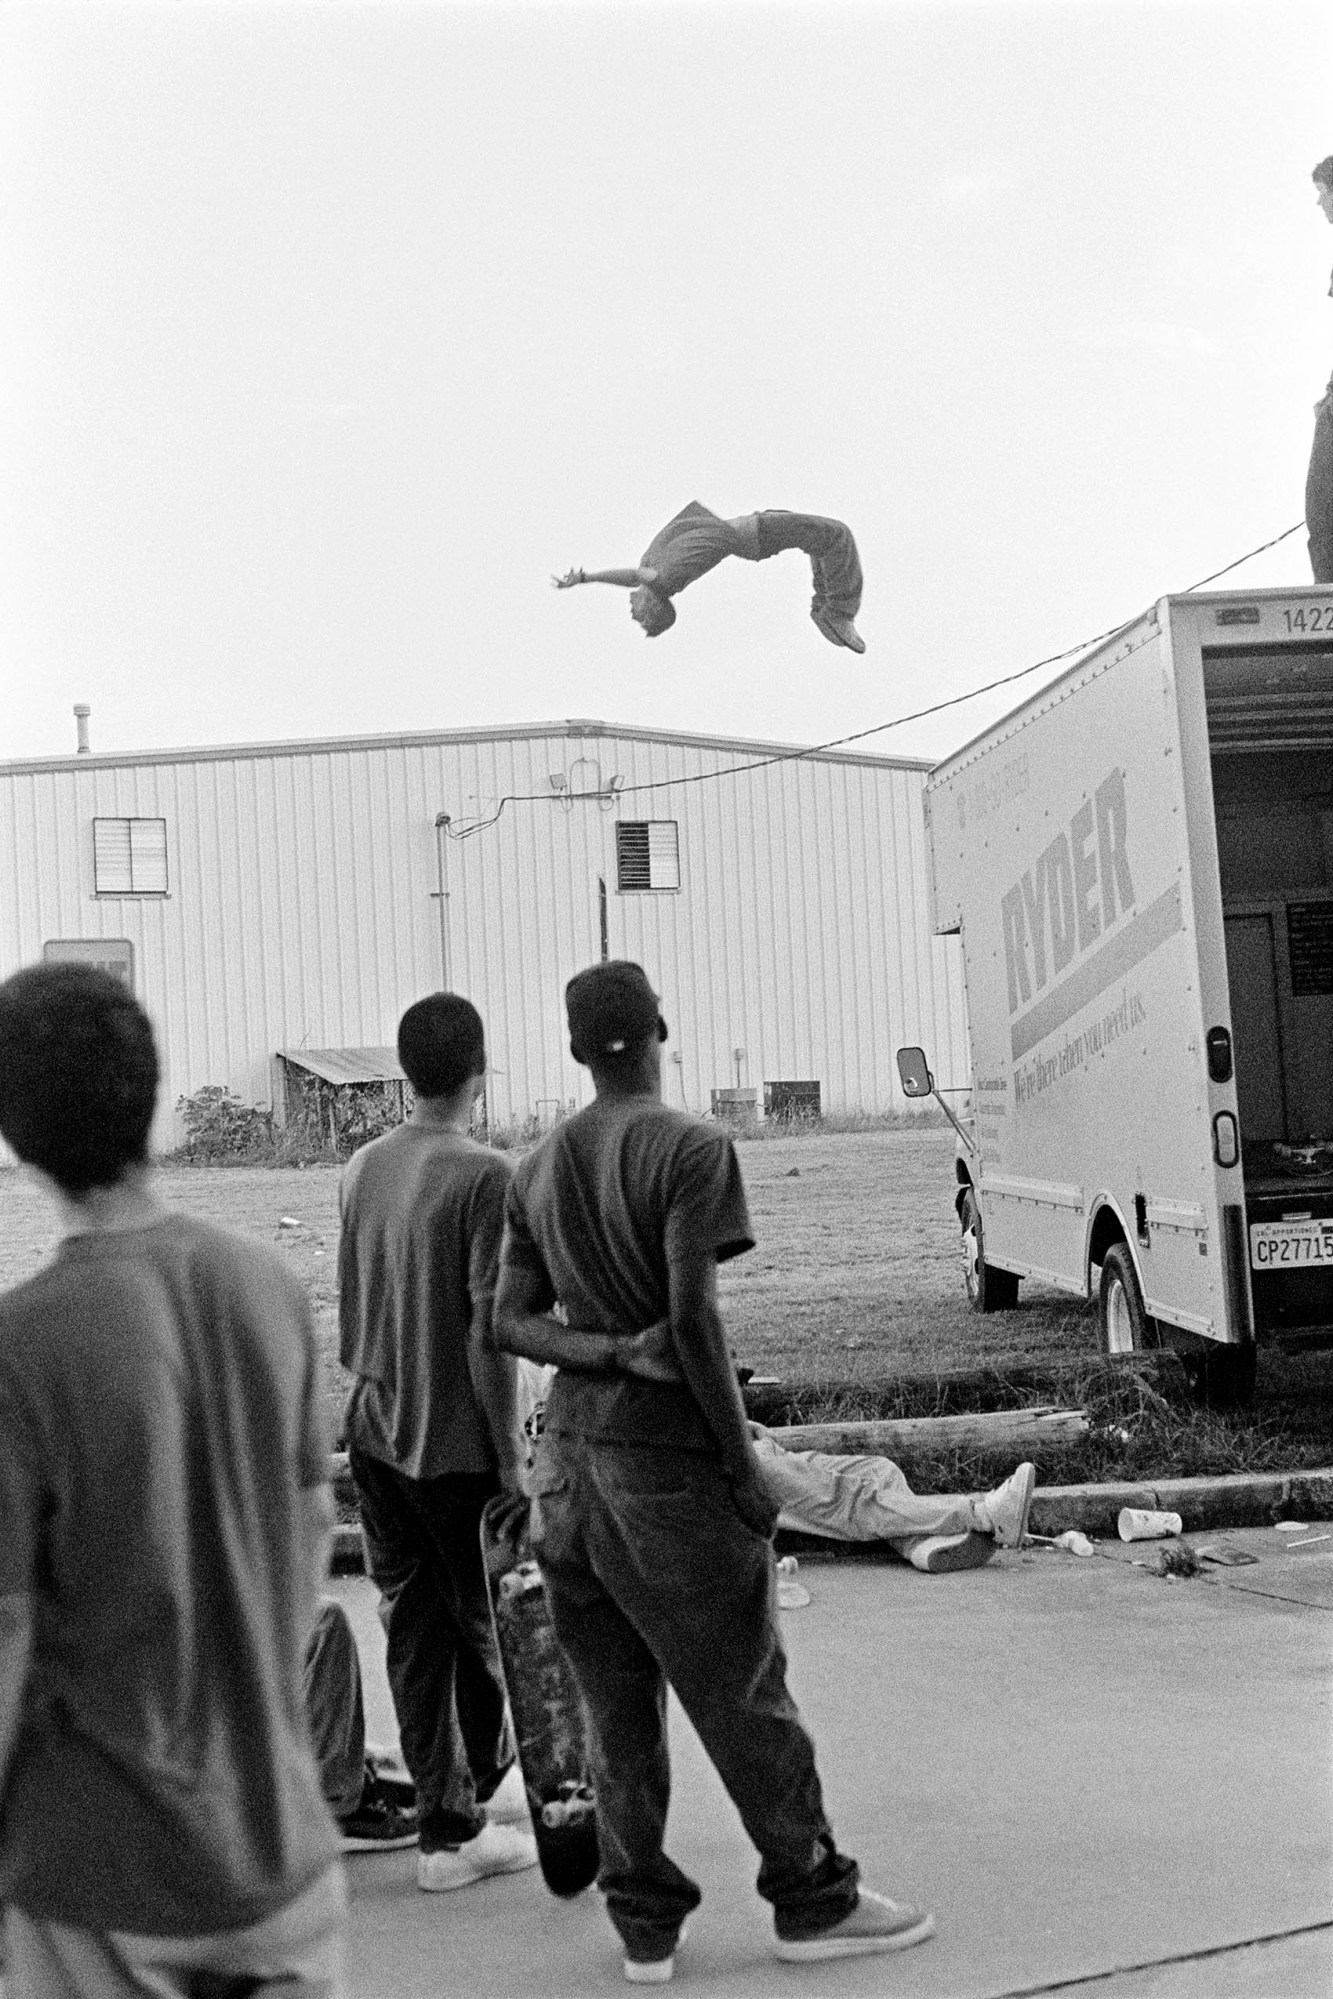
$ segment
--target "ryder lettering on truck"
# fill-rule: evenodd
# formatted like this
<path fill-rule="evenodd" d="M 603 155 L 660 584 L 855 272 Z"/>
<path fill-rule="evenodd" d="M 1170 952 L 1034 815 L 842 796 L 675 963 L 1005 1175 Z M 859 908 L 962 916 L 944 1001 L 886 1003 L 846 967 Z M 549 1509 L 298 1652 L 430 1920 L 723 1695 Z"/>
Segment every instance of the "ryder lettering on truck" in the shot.
<path fill-rule="evenodd" d="M 1075 812 L 1066 831 L 1059 832 L 1000 900 L 1013 1059 L 1017 1061 L 1183 927 L 1179 882 L 1138 911 L 1129 854 L 1128 821 L 1124 771 L 1114 768 Z"/>
<path fill-rule="evenodd" d="M 1001 907 L 1010 1015 L 1065 971 L 1077 953 L 1087 950 L 1135 901 L 1126 851 L 1126 806 L 1123 770 L 1114 769 L 1073 816 L 1068 833 L 1061 831 L 1003 898 Z"/>

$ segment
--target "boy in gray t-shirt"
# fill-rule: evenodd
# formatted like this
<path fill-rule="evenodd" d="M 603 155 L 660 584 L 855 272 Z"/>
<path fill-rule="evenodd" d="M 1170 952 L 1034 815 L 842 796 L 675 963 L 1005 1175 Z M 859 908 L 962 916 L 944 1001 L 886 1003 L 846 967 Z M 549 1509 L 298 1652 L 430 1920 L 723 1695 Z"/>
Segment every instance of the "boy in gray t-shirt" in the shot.
<path fill-rule="evenodd" d="M 471 1140 L 467 1125 L 486 1070 L 483 1025 L 475 1008 L 461 995 L 436 992 L 410 1006 L 399 1024 L 398 1053 L 416 1100 L 408 1121 L 355 1154 L 342 1181 L 339 1266 L 341 1359 L 354 1378 L 346 1416 L 347 1440 L 371 1574 L 380 1592 L 389 1681 L 419 1815 L 418 1887 L 427 1892 L 449 1891 L 537 1864 L 532 1833 L 505 1819 L 526 1818 L 479 1545 L 480 1514 L 489 1497 L 518 1482 L 522 1456 L 513 1362 L 493 1347 L 491 1318 L 509 1170 L 502 1155 Z"/>
<path fill-rule="evenodd" d="M 88 966 L 29 967 L 0 986 L 0 1132 L 57 1201 L 65 1236 L 50 1265 L 0 1299 L 0 1896 L 8 1909 L 10 1997 L 265 1988 L 332 1999 L 341 1994 L 344 1889 L 307 1733 L 301 1673 L 332 1509 L 310 1308 L 302 1290 L 271 1253 L 160 1204 L 145 1159 L 159 1073 L 150 1023 L 120 982 Z"/>

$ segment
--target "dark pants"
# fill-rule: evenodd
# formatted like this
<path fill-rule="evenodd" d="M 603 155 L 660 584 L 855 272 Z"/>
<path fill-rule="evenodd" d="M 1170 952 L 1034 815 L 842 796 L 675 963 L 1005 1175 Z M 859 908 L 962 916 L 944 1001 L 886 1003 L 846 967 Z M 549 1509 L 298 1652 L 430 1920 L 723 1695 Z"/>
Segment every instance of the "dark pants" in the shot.
<path fill-rule="evenodd" d="M 762 1858 L 757 1889 L 773 1904 L 779 1936 L 809 1937 L 842 1919 L 857 1903 L 857 1865 L 836 1851 L 824 1811 L 813 1746 L 785 1683 L 786 1660 L 776 1627 L 772 1546 L 741 1522 L 719 1467 L 689 1451 L 579 1444 L 548 1434 L 534 1478 L 533 1545 L 546 1583 L 553 1621 L 588 1710 L 602 1862 L 599 1878 L 611 1919 L 633 1956 L 665 1955 L 701 1891 L 662 1851 L 670 1791 L 666 1719 L 666 1684 L 673 1686 Z"/>
<path fill-rule="evenodd" d="M 1313 580 L 1317 583 L 1333 583 L 1333 383 L 1329 392 L 1316 407 L 1316 422 L 1306 485 L 1305 508 Z"/>
<path fill-rule="evenodd" d="M 863 578 L 858 552 L 850 529 L 840 520 L 772 509 L 757 514 L 760 561 L 789 549 L 798 549 L 810 556 L 814 583 L 814 607 L 825 606 L 839 615 L 854 619 L 861 605 Z"/>
<path fill-rule="evenodd" d="M 500 1487 L 495 1474 L 458 1474 L 417 1480 L 353 1447 L 348 1458 L 358 1495 L 369 1570 L 381 1596 L 380 1616 L 387 1635 L 387 1672 L 400 1731 L 402 1754 L 416 1789 L 422 1834 L 427 1845 L 456 1843 L 474 1837 L 486 1822 L 479 1807 L 492 1795 L 514 1758 L 499 1656 L 494 1637 L 479 1542 L 482 1506 Z"/>
<path fill-rule="evenodd" d="M 354 1636 L 347 1615 L 335 1601 L 323 1601 L 305 1652 L 303 1683 L 307 1717 L 319 1772 L 322 1792 L 333 1816 L 341 1819 L 355 1812 L 362 1799 L 366 1766 L 366 1744 L 362 1683 Z"/>

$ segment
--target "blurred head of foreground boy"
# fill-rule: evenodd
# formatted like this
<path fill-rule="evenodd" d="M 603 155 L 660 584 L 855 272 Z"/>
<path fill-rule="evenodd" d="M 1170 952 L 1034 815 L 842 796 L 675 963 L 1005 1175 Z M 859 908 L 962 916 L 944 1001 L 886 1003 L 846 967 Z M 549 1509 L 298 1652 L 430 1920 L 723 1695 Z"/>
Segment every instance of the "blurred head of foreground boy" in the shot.
<path fill-rule="evenodd" d="M 274 1982 L 287 1994 L 340 1995 L 343 1884 L 306 1730 L 301 1675 L 331 1506 L 310 1310 L 302 1290 L 271 1253 L 161 1205 L 151 1186 L 146 1154 L 159 1076 L 151 1026 L 120 982 L 88 966 L 33 966 L 0 985 L 0 1132 L 56 1201 L 65 1236 L 49 1265 L 0 1300 L 0 1898 L 8 1911 L 10 1995 L 259 1990 Z"/>
<path fill-rule="evenodd" d="M 757 1889 L 774 1907 L 777 1956 L 797 1962 L 899 1950 L 932 1934 L 931 1915 L 859 1888 L 857 1864 L 837 1850 L 824 1809 L 812 1744 L 788 1688 L 776 1617 L 771 1535 L 777 1511 L 757 1461 L 717 1303 L 716 1264 L 754 1246 L 736 1152 L 726 1133 L 660 1102 L 660 1051 L 667 1032 L 652 986 L 638 964 L 612 960 L 578 974 L 565 989 L 572 1054 L 591 1069 L 597 1098 L 519 1162 L 509 1191 L 496 1321 L 501 1346 L 558 1367 L 533 1472 L 533 1536 L 556 1628 L 588 1710 L 601 1861 L 599 1880 L 632 1983 L 663 1983 L 671 1977 L 685 1919 L 701 1900 L 699 1888 L 663 1851 L 670 1789 L 665 1686 L 674 1687 L 762 1857 Z"/>

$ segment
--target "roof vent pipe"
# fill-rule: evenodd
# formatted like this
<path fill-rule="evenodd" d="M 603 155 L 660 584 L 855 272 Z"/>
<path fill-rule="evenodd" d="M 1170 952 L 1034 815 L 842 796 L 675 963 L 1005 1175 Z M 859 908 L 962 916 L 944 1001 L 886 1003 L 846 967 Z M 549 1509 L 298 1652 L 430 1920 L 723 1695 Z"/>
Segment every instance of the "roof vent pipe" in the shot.
<path fill-rule="evenodd" d="M 77 728 L 77 755 L 90 755 L 89 731 L 88 727 L 90 708 L 87 704 L 76 704 L 73 710 Z"/>

